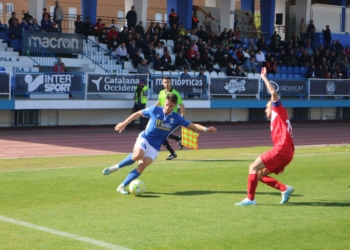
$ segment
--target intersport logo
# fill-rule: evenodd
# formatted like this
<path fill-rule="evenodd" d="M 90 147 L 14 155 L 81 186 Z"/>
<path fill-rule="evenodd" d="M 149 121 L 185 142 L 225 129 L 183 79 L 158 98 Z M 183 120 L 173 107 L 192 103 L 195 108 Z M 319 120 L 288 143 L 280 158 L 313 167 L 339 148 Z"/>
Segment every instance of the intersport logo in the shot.
<path fill-rule="evenodd" d="M 24 76 L 24 82 L 27 83 L 28 87 L 28 92 L 33 92 L 39 88 L 43 83 L 44 85 L 44 92 L 69 92 L 70 90 L 73 75 L 39 75 L 34 78 L 33 77 L 33 76 L 29 74 Z"/>
<path fill-rule="evenodd" d="M 79 40 L 74 38 L 59 38 L 51 37 L 53 38 L 45 37 L 40 37 L 32 36 L 28 38 L 28 46 L 31 47 L 37 47 L 37 43 L 41 45 L 42 47 L 47 48 L 55 48 L 62 49 L 60 48 L 67 49 L 79 49 Z"/>

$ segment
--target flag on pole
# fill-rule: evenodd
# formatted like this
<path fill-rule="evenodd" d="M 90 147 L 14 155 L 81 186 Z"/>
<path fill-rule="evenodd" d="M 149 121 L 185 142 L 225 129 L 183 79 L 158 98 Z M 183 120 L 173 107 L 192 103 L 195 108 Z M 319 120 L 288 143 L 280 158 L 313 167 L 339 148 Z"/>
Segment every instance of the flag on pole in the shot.
<path fill-rule="evenodd" d="M 182 145 L 187 147 L 190 148 L 197 150 L 198 148 L 198 140 L 199 134 L 191 130 L 186 128 L 187 127 L 182 127 Z"/>

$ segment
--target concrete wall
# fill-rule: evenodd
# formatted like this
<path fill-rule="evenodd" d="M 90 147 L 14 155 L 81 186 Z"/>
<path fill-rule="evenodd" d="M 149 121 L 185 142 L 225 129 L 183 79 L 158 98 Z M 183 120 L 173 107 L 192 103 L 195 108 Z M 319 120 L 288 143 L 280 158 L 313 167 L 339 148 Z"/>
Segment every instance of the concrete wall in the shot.
<path fill-rule="evenodd" d="M 0 127 L 9 127 L 11 126 L 12 118 L 12 112 L 14 111 L 8 110 L 0 110 Z"/>

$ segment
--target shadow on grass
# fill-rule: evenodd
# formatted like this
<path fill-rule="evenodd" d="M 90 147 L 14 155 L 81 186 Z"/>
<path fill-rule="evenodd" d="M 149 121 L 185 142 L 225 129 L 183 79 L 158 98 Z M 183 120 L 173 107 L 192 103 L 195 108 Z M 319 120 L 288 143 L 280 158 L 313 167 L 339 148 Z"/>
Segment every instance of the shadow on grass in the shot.
<path fill-rule="evenodd" d="M 148 195 L 149 193 L 153 193 L 151 192 L 147 192 L 147 194 L 142 194 L 144 195 L 137 197 L 140 198 L 159 198 L 162 196 L 156 195 Z"/>
<path fill-rule="evenodd" d="M 194 196 L 201 195 L 220 194 L 242 194 L 246 195 L 248 193 L 245 191 L 217 191 L 197 190 L 190 190 L 188 191 L 184 191 L 172 193 L 164 193 L 148 192 L 148 194 L 170 195 L 185 196 Z M 256 192 L 256 195 L 270 195 L 281 196 L 280 192 Z M 293 194 L 293 196 L 301 196 L 303 195 Z"/>
<path fill-rule="evenodd" d="M 350 202 L 291 202 L 287 204 L 289 205 L 287 206 L 313 206 L 330 207 L 350 207 Z M 293 195 L 294 197 L 294 194 Z"/>

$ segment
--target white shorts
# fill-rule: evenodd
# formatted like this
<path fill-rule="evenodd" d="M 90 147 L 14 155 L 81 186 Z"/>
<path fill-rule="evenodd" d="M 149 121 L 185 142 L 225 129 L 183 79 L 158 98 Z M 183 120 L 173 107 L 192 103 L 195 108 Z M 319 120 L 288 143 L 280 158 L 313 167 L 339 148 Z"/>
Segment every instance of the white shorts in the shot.
<path fill-rule="evenodd" d="M 150 158 L 154 161 L 156 159 L 159 152 L 153 147 L 150 145 L 146 139 L 142 137 L 138 137 L 134 146 L 134 150 L 136 148 L 141 148 L 145 153 L 145 157 L 149 157 Z"/>

